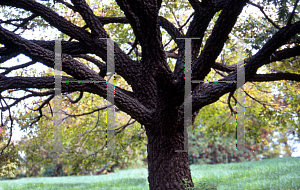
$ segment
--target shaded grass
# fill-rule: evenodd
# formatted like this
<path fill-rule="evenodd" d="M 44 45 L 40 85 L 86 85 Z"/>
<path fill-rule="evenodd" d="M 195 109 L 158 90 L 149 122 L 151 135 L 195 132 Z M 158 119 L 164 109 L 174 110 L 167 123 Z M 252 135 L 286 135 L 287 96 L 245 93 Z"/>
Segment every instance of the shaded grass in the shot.
<path fill-rule="evenodd" d="M 217 185 L 217 190 L 228 190 L 247 189 L 260 190 L 291 189 L 291 188 L 300 190 L 300 157 L 288 157 L 284 158 L 278 158 L 253 162 L 234 163 L 228 164 L 206 165 L 192 165 L 191 169 L 194 182 L 195 183 L 203 181 L 208 181 L 212 183 Z"/>
<path fill-rule="evenodd" d="M 194 182 L 197 188 L 197 183 L 206 181 L 210 184 L 216 185 L 218 190 L 269 190 L 300 190 L 300 157 L 286 157 L 266 160 L 255 162 L 249 162 L 225 164 L 207 165 L 190 165 Z M 6 180 L 0 181 L 0 190 L 30 190 L 34 189 L 57 190 L 87 190 L 100 189 L 107 190 L 111 189 L 134 190 L 147 190 L 149 185 L 147 179 L 148 174 L 147 169 L 130 169 L 126 170 L 122 170 L 117 173 L 97 176 L 76 176 L 56 177 L 26 178 L 14 180 Z M 203 189 L 202 187 L 198 189 Z"/>

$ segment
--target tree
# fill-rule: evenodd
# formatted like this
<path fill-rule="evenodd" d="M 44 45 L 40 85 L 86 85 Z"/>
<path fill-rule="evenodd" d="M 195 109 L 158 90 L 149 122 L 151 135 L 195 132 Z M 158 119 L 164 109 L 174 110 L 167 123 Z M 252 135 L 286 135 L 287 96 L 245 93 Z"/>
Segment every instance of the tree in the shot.
<path fill-rule="evenodd" d="M 150 189 L 184 189 L 183 179 L 190 181 L 186 186 L 193 187 L 187 152 L 175 152 L 184 149 L 184 136 L 185 62 L 185 41 L 177 38 L 200 38 L 192 41 L 192 80 L 204 80 L 208 76 L 213 73 L 212 68 L 221 74 L 220 83 L 192 83 L 192 118 L 193 122 L 200 111 L 206 106 L 218 101 L 222 96 L 229 94 L 229 103 L 236 89 L 236 83 L 224 83 L 224 81 L 237 81 L 237 73 L 236 61 L 230 65 L 225 62 L 220 63 L 220 55 L 233 30 L 240 27 L 246 29 L 249 25 L 237 22 L 240 14 L 245 6 L 249 4 L 257 7 L 264 12 L 263 6 L 270 7 L 272 3 L 279 10 L 276 22 L 264 14 L 270 25 L 265 27 L 274 29 L 266 34 L 258 36 L 254 42 L 248 42 L 260 50 L 255 53 L 251 50 L 248 58 L 244 60 L 245 76 L 245 83 L 284 80 L 300 81 L 299 69 L 293 73 L 276 70 L 271 73 L 261 74 L 257 73 L 258 69 L 271 63 L 291 58 L 297 61 L 290 61 L 291 67 L 296 68 L 299 61 L 297 57 L 300 53 L 299 38 L 300 28 L 298 0 L 278 0 L 254 3 L 247 0 L 204 0 L 200 1 L 190 0 L 188 6 L 194 11 L 183 25 L 176 19 L 179 29 L 167 19 L 159 15 L 161 8 L 170 1 L 133 1 L 117 0 L 116 2 L 124 14 L 124 17 L 108 17 L 98 16 L 89 5 L 89 1 L 77 0 L 71 0 L 71 3 L 60 0 L 53 1 L 75 12 L 78 17 L 83 19 L 84 26 L 77 25 L 58 14 L 58 10 L 52 9 L 49 2 L 39 2 L 31 0 L 0 0 L 1 8 L 17 7 L 32 14 L 26 18 L 9 18 L 1 23 L 11 24 L 24 30 L 34 28 L 35 24 L 27 24 L 34 18 L 39 17 L 64 34 L 68 41 L 62 41 L 62 69 L 65 73 L 61 80 L 84 80 L 105 81 L 107 56 L 107 44 L 105 39 L 110 37 L 103 25 L 110 23 L 129 23 L 133 31 L 135 41 L 132 48 L 141 60 L 135 60 L 124 51 L 118 43 L 114 43 L 115 61 L 115 72 L 120 76 L 131 86 L 132 90 L 126 90 L 116 86 L 114 102 L 118 109 L 126 113 L 145 127 L 148 140 L 147 150 L 148 168 L 149 174 L 148 178 Z M 0 50 L 1 62 L 8 60 L 17 55 L 22 53 L 31 58 L 30 62 L 14 67 L 7 68 L 1 73 L 0 92 L 12 89 L 24 89 L 31 94 L 20 98 L 15 98 L 15 102 L 7 106 L 2 106 L 0 110 L 5 111 L 25 98 L 39 96 L 50 96 L 38 109 L 42 117 L 42 109 L 54 96 L 54 78 L 45 76 L 29 77 L 18 76 L 14 77 L 5 76 L 11 71 L 29 66 L 39 62 L 50 68 L 54 68 L 54 41 L 24 39 L 13 31 L 0 26 L 0 43 L 4 45 Z M 88 92 L 107 99 L 107 83 L 62 83 L 62 93 L 68 93 L 79 91 Z M 166 51 L 167 45 L 163 43 L 160 27 L 164 29 L 175 43 L 176 47 L 170 51 Z M 85 59 L 95 64 L 101 72 L 94 71 L 81 62 L 77 57 Z M 246 37 L 253 31 L 240 31 L 241 37 Z M 39 92 L 27 90 L 31 88 L 51 90 Z M 177 8 L 188 3 L 179 5 L 179 1 L 174 1 L 173 6 Z M 210 22 L 215 18 L 212 29 L 209 33 Z M 168 57 L 176 59 L 175 63 L 168 61 Z M 42 26 L 44 22 L 40 20 L 35 22 Z M 13 21 L 20 21 L 20 24 L 14 24 Z M 182 29 L 189 23 L 188 29 Z M 293 12 L 288 12 L 290 6 Z"/>

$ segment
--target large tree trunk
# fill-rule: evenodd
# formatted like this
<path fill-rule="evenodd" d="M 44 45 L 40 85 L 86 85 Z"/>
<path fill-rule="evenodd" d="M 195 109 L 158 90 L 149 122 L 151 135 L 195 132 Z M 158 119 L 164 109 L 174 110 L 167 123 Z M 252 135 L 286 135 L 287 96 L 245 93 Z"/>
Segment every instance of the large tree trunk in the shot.
<path fill-rule="evenodd" d="M 187 179 L 192 182 L 188 183 L 188 187 L 194 187 L 192 180 L 189 166 L 188 161 L 188 152 L 175 152 L 175 150 L 184 150 L 184 126 L 182 121 L 183 119 L 179 123 L 178 114 L 178 110 L 174 110 L 170 111 L 164 111 L 164 114 L 156 114 L 156 121 L 154 121 L 154 126 L 150 126 L 151 130 L 146 127 L 146 131 L 148 139 L 148 144 L 147 148 L 148 156 L 148 179 L 150 187 L 150 190 L 170 190 L 185 189 L 185 185 L 180 185 L 180 183 L 184 183 L 183 179 Z"/>

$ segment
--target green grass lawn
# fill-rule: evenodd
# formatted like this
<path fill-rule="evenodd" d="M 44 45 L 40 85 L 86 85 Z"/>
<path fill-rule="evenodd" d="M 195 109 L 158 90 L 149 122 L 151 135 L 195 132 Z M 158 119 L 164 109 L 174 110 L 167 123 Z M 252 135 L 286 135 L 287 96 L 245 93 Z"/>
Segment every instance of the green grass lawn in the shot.
<path fill-rule="evenodd" d="M 291 190 L 289 189 L 300 190 L 300 157 L 289 157 L 285 158 L 279 158 L 254 162 L 248 162 L 227 164 L 207 165 L 191 165 L 191 168 L 193 180 L 197 188 L 197 183 L 203 181 L 216 185 L 218 190 L 251 190 Z M 112 189 L 133 190 L 144 190 L 148 189 L 147 173 L 147 169 L 131 169 L 127 170 L 122 170 L 117 173 L 97 176 L 82 176 L 54 177 L 26 178 L 14 180 L 6 180 L 0 181 L 0 190 L 8 189 L 11 190 L 30 190 L 34 189 L 61 190 L 78 190 L 83 190 L 102 189 L 108 190 Z M 200 187 L 197 189 L 205 189 Z"/>

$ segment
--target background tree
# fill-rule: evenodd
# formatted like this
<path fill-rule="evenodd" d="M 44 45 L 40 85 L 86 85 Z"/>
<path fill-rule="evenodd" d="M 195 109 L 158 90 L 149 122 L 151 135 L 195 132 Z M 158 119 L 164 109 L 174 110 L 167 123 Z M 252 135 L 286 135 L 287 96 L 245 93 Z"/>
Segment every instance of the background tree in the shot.
<path fill-rule="evenodd" d="M 58 14 L 49 2 L 1 0 L 2 8 L 15 7 L 24 10 L 24 15 L 32 13 L 27 19 L 20 18 L 23 14 L 11 15 L 3 23 L 11 24 L 24 30 L 36 27 L 27 23 L 39 16 L 40 26 L 45 21 L 62 32 L 68 41 L 62 41 L 62 57 L 64 76 L 61 80 L 87 80 L 104 81 L 106 70 L 106 41 L 98 38 L 110 37 L 103 27 L 105 23 L 121 22 L 130 24 L 136 41 L 131 43 L 137 56 L 141 56 L 141 60 L 135 60 L 125 52 L 117 39 L 114 45 L 116 73 L 120 76 L 131 86 L 132 90 L 126 90 L 116 86 L 115 91 L 115 105 L 145 127 L 148 140 L 147 144 L 149 180 L 150 189 L 183 189 L 184 185 L 180 185 L 184 178 L 191 181 L 186 185 L 193 186 L 188 161 L 188 152 L 174 152 L 184 148 L 184 130 L 183 107 L 185 86 L 184 69 L 184 40 L 176 39 L 182 37 L 197 37 L 201 39 L 192 41 L 192 80 L 205 80 L 211 72 L 211 68 L 224 72 L 218 81 L 236 81 L 236 67 L 224 62 L 220 64 L 220 56 L 227 41 L 231 39 L 230 35 L 234 28 L 246 28 L 245 25 L 236 26 L 240 14 L 247 3 L 257 7 L 265 6 L 270 7 L 270 3 L 276 5 L 279 11 L 278 18 L 275 22 L 265 15 L 272 28 L 276 28 L 267 35 L 258 36 L 254 42 L 247 41 L 260 51 L 255 52 L 249 52 L 249 57 L 245 61 L 245 76 L 246 82 L 260 82 L 282 80 L 291 80 L 299 82 L 299 70 L 292 73 L 287 72 L 281 73 L 277 69 L 271 73 L 261 74 L 257 73 L 258 69 L 273 62 L 291 58 L 299 55 L 299 44 L 297 40 L 297 35 L 300 31 L 300 23 L 297 16 L 299 9 L 297 5 L 298 1 L 268 1 L 264 3 L 256 4 L 252 2 L 239 0 L 209 1 L 190 1 L 181 5 L 176 0 L 173 6 L 177 8 L 188 6 L 193 9 L 192 19 L 186 23 L 187 29 L 183 31 L 184 25 L 177 20 L 178 28 L 161 15 L 160 10 L 170 1 L 116 1 L 125 17 L 120 18 L 100 16 L 93 12 L 93 6 L 88 5 L 89 1 L 73 0 L 71 2 L 55 1 L 75 12 L 77 17 L 84 20 L 85 26 L 79 25 Z M 31 58 L 30 62 L 14 67 L 6 68 L 1 75 L 0 88 L 2 92 L 9 89 L 26 89 L 30 95 L 16 99 L 16 103 L 28 97 L 41 96 L 49 96 L 48 100 L 53 98 L 54 77 L 40 76 L 32 77 L 22 76 L 10 77 L 6 76 L 10 71 L 40 62 L 50 68 L 54 68 L 54 41 L 24 39 L 15 32 L 0 26 L 0 43 L 4 45 L 0 50 L 2 63 L 21 53 Z M 224 95 L 229 93 L 229 102 L 237 85 L 233 83 L 201 83 L 192 85 L 193 121 L 202 108 L 217 101 Z M 106 83 L 74 84 L 64 84 L 62 86 L 62 93 L 68 93 L 79 91 L 85 91 L 106 98 Z M 168 47 L 163 42 L 159 25 L 166 30 L 178 48 L 167 51 Z M 100 73 L 90 68 L 75 57 L 80 57 L 94 63 L 100 69 Z M 211 33 L 207 32 L 210 22 L 216 17 Z M 51 89 L 43 92 L 28 91 L 29 88 L 45 89 Z M 41 116 L 45 102 L 38 109 Z M 292 68 L 297 68 L 296 61 L 290 63 Z M 168 61 L 167 57 L 174 57 L 177 61 Z M 15 104 L 0 108 L 4 111 Z M 14 24 L 15 21 L 21 21 L 19 25 Z M 248 36 L 241 32 L 242 37 Z M 292 10 L 289 14 L 289 6 Z"/>

